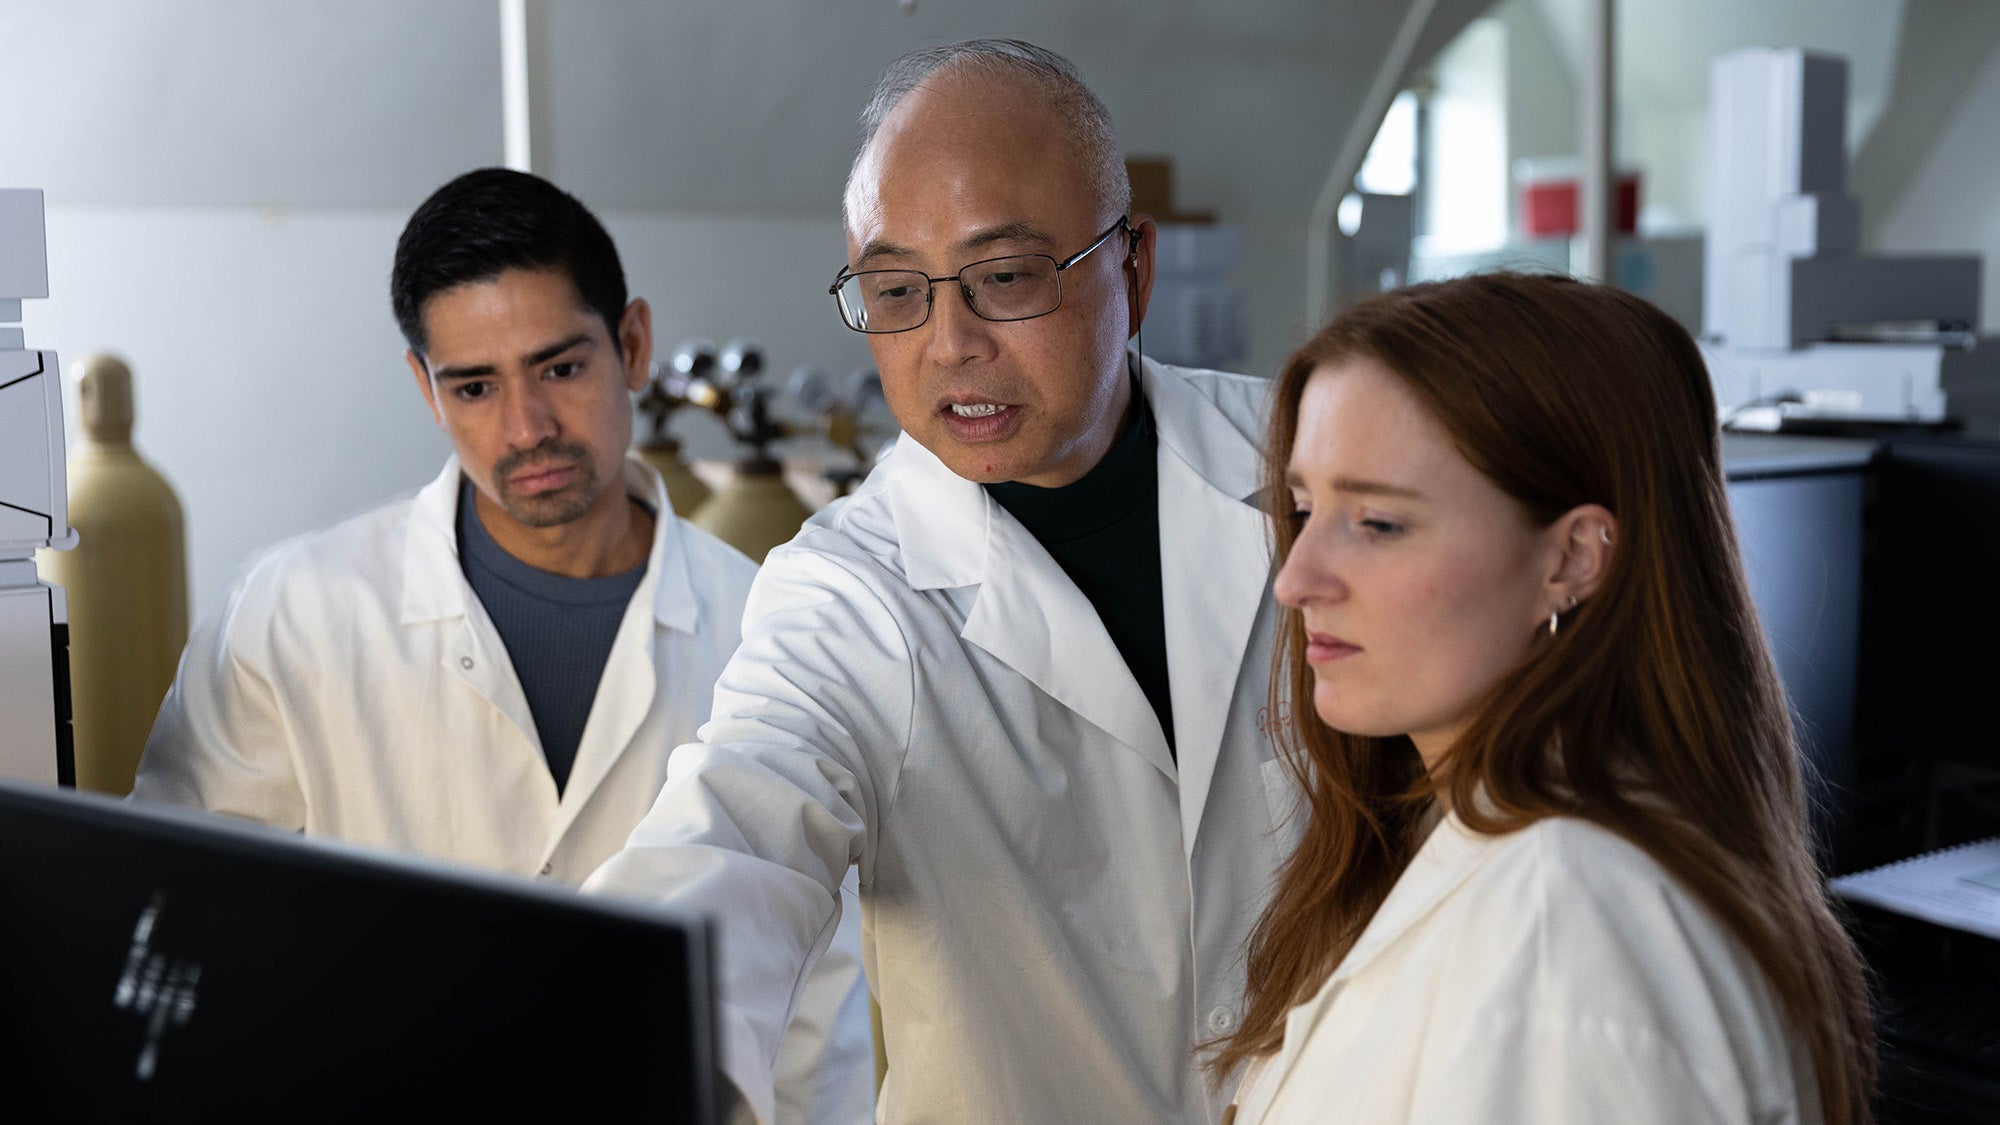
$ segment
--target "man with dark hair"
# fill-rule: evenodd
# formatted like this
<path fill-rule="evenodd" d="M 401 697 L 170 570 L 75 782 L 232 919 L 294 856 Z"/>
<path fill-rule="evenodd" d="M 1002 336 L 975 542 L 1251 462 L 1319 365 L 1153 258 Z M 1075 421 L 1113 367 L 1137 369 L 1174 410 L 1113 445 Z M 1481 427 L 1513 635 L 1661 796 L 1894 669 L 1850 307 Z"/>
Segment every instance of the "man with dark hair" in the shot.
<path fill-rule="evenodd" d="M 888 1066 L 880 1112 L 888 1122 L 1215 1122 L 1229 1103 L 1232 1080 L 1207 1081 L 1198 1049 L 1237 1026 L 1246 939 L 1289 845 L 1294 792 L 1263 730 L 1275 616 L 1258 480 L 1264 381 L 1132 359 L 1126 350 L 1146 310 L 1153 270 L 1153 219 L 1129 213 L 1129 185 L 1105 109 L 1061 57 L 1023 42 L 979 41 L 926 50 L 892 65 L 870 106 L 844 201 L 848 257 L 831 288 L 845 326 L 867 334 L 889 404 L 907 433 L 854 496 L 816 515 L 790 544 L 771 552 L 751 591 L 742 647 L 719 678 L 712 717 L 627 845 L 587 885 L 719 915 L 724 939 L 725 1068 L 756 1114 L 768 1120 L 777 1040 L 797 988 L 844 908 L 836 889 L 851 864 L 860 870 L 869 970 L 881 1005 Z"/>
<path fill-rule="evenodd" d="M 594 216 L 576 199 L 531 174 L 487 168 L 448 182 L 415 211 L 397 244 L 390 288 L 414 380 L 455 453 L 435 482 L 415 494 L 259 553 L 237 576 L 223 608 L 192 637 L 143 757 L 134 796 L 573 885 L 619 848 L 664 783 L 670 748 L 691 738 L 707 714 L 713 682 L 735 646 L 753 563 L 672 514 L 660 476 L 629 453 L 633 395 L 648 379 L 652 342 L 647 302 L 628 299 L 616 247 Z M 858 977 L 858 925 L 835 940 L 841 950 L 811 980 L 782 1052 L 783 1121 L 848 1123 L 871 1117 L 874 1072 L 865 990 Z"/>

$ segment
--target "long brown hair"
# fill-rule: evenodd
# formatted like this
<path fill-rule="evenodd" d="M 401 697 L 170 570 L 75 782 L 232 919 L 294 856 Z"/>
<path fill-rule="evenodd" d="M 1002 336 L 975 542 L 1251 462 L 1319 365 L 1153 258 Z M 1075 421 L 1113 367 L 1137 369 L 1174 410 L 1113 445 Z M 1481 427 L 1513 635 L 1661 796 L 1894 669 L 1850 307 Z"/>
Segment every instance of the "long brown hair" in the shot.
<path fill-rule="evenodd" d="M 1762 967 L 1792 1025 L 1808 1041 L 1828 1121 L 1869 1121 L 1875 1062 L 1865 977 L 1857 951 L 1832 912 L 1812 853 L 1801 767 L 1787 708 L 1743 579 L 1725 494 L 1715 404 L 1701 356 L 1686 331 L 1650 304 L 1615 289 L 1550 276 L 1490 274 L 1416 286 L 1373 298 L 1340 315 L 1287 361 L 1276 393 L 1264 467 L 1276 556 L 1282 562 L 1295 539 L 1286 474 L 1304 385 L 1319 366 L 1366 357 L 1398 374 L 1453 437 L 1461 454 L 1545 526 L 1579 504 L 1601 503 L 1618 518 L 1617 542 L 1600 587 L 1493 690 L 1438 777 L 1427 776 L 1408 737 L 1372 738 L 1335 732 L 1317 718 L 1299 614 L 1284 610 L 1271 687 L 1274 737 L 1306 795 L 1304 835 L 1251 939 L 1245 1020 L 1211 1060 L 1217 1074 L 1280 1046 L 1287 1009 L 1311 996 L 1359 936 L 1412 856 L 1430 797 L 1442 792 L 1470 830 L 1499 835 L 1554 815 L 1587 819 L 1637 844 L 1710 908 Z"/>

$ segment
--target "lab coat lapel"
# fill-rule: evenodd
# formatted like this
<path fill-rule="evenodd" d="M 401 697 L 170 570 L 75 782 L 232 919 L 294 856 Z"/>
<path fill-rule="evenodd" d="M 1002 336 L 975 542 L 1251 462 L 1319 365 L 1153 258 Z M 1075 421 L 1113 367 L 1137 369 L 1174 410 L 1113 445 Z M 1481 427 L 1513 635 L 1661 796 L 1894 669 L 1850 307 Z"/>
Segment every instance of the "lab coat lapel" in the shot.
<path fill-rule="evenodd" d="M 475 599 L 457 626 L 455 634 L 440 654 L 440 661 L 448 673 L 456 677 L 508 720 L 521 736 L 530 752 L 541 756 L 539 737 L 522 688 L 498 632 Z M 466 753 L 494 753 L 498 748 L 467 746 Z M 552 804 L 556 798 L 552 778 L 548 790 L 548 799 Z"/>
<path fill-rule="evenodd" d="M 1257 448 L 1210 403 L 1181 380 L 1162 376 L 1149 362 L 1145 387 L 1159 431 L 1159 479 L 1162 579 L 1170 685 L 1180 767 L 1180 794 L 1184 847 L 1192 855 L 1244 660 L 1269 657 L 1245 652 L 1268 590 L 1271 574 L 1268 532 L 1264 517 L 1254 505 L 1259 459 Z"/>
<path fill-rule="evenodd" d="M 1033 683 L 1040 690 L 1138 753 L 1169 778 L 1175 777 L 1174 761 L 1157 718 L 1091 604 L 1033 536 L 977 485 L 958 477 L 915 441 L 905 439 L 891 455 L 901 464 L 891 478 L 891 501 L 910 585 L 918 589 L 978 587 L 960 636 Z"/>
<path fill-rule="evenodd" d="M 651 712 L 659 681 L 659 646 L 667 629 L 693 633 L 699 625 L 699 606 L 681 538 L 684 530 L 674 518 L 660 477 L 635 458 L 627 458 L 627 491 L 648 503 L 656 513 L 654 538 L 646 575 L 622 619 L 596 693 L 543 861 L 547 861 L 616 762 L 632 748 L 633 740 Z"/>
<path fill-rule="evenodd" d="M 401 622 L 406 626 L 456 618 L 464 614 L 469 592 L 459 565 L 455 520 L 461 474 L 456 456 L 449 458 L 442 473 L 413 497 L 403 550 Z"/>
<path fill-rule="evenodd" d="M 1088 598 L 1082 593 L 1026 529 L 996 505 L 989 522 L 989 567 L 961 637 L 1002 661 L 1059 702 L 1141 754 L 1171 779 L 1177 772 L 1158 718 Z"/>
<path fill-rule="evenodd" d="M 470 591 L 459 562 L 455 521 L 462 473 L 454 455 L 437 478 L 414 497 L 404 546 L 402 622 L 405 627 L 448 626 L 455 619 L 457 624 L 440 649 L 439 660 L 449 675 L 470 688 L 514 725 L 534 753 L 540 754 L 540 744 L 526 700 L 498 632 Z M 548 795 L 554 800 L 553 784 Z"/>
<path fill-rule="evenodd" d="M 1431 914 L 1482 866 L 1497 838 L 1475 835 L 1453 816 L 1447 815 L 1437 824 L 1345 958 L 1332 974 L 1333 982 L 1344 981 L 1364 969 L 1405 934 Z"/>
<path fill-rule="evenodd" d="M 1278 1085 L 1294 1069 L 1313 1030 L 1321 1022 L 1348 981 L 1381 957 L 1388 949 L 1442 905 L 1479 868 L 1490 853 L 1491 838 L 1475 836 L 1450 816 L 1435 827 L 1354 945 L 1312 999 L 1293 1008 L 1287 1015 L 1283 1043 L 1275 1063 Z"/>
<path fill-rule="evenodd" d="M 577 750 L 541 860 L 545 865 L 617 761 L 627 750 L 651 709 L 658 684 L 655 649 L 660 640 L 650 599 L 634 598 L 622 619 L 599 683 Z"/>

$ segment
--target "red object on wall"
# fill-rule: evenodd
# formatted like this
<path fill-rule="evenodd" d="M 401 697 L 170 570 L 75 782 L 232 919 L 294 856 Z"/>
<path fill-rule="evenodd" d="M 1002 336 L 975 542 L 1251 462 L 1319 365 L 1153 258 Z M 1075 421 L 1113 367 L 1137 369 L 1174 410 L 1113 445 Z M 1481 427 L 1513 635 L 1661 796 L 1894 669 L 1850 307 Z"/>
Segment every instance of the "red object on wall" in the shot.
<path fill-rule="evenodd" d="M 1520 213 L 1524 233 L 1530 237 L 1565 237 L 1577 234 L 1580 228 L 1578 217 L 1579 181 L 1573 178 L 1551 178 L 1522 184 L 1520 188 Z M 1615 192 L 1615 230 L 1622 234 L 1636 234 L 1639 193 L 1639 175 L 1627 174 L 1617 177 Z"/>

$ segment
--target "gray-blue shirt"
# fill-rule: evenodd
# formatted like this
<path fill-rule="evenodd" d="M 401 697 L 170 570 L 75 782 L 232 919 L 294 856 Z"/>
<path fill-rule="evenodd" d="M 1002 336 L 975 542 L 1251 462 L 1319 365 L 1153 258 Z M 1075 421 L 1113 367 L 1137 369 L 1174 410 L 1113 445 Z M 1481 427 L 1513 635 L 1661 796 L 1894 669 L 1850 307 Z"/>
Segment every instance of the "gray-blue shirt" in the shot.
<path fill-rule="evenodd" d="M 462 479 L 457 520 L 461 566 L 472 589 L 497 628 L 525 695 L 541 746 L 559 793 L 566 784 L 618 627 L 645 573 L 645 563 L 613 576 L 581 579 L 544 572 L 510 555 L 487 532 L 476 513 L 473 486 Z"/>

